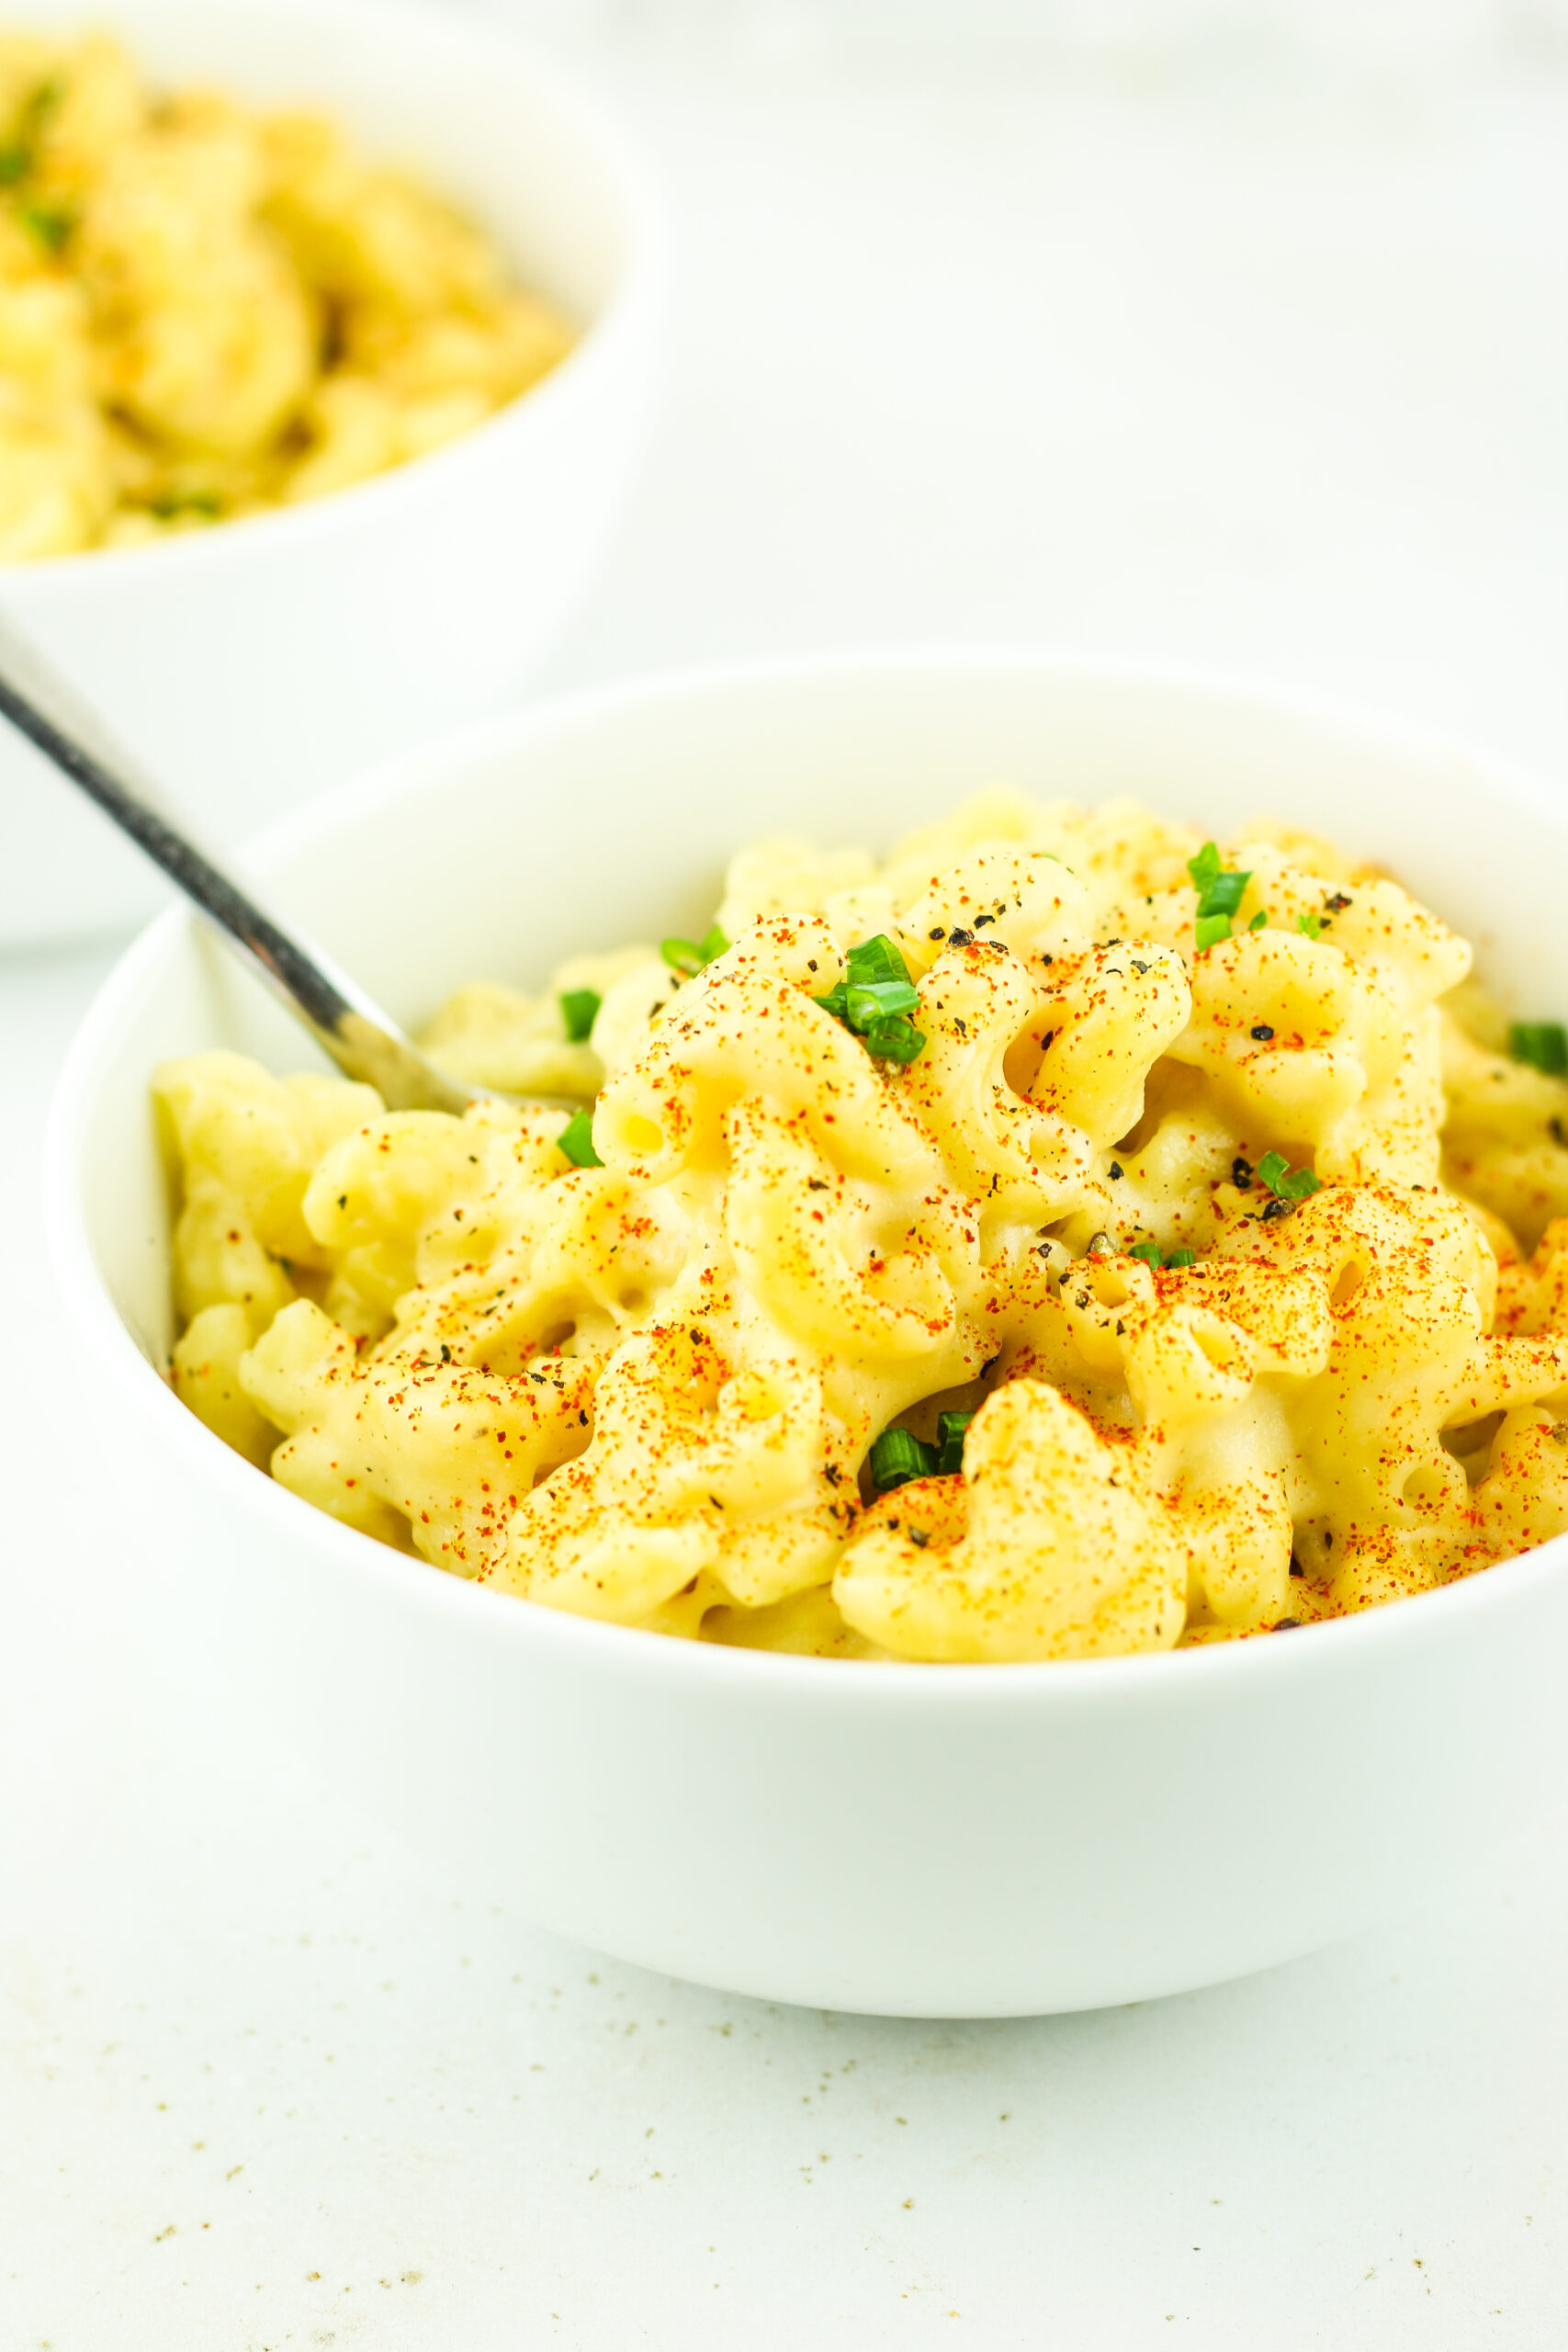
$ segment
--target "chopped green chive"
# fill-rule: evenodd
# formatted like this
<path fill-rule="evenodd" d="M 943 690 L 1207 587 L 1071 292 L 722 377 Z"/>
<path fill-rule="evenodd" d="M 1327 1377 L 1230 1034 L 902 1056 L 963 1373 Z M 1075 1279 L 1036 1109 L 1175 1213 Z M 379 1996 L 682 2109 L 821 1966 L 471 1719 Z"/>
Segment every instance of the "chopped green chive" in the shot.
<path fill-rule="evenodd" d="M 1294 1204 L 1309 1196 L 1321 1188 L 1320 1181 L 1311 1170 L 1304 1169 L 1291 1172 L 1287 1159 L 1279 1151 L 1269 1151 L 1258 1163 L 1255 1172 L 1257 1179 L 1266 1186 L 1279 1201 Z"/>
<path fill-rule="evenodd" d="M 938 1416 L 936 1444 L 925 1442 L 902 1427 L 888 1428 L 874 1442 L 868 1457 L 872 1480 L 879 1493 L 886 1493 L 909 1481 L 936 1476 L 952 1476 L 961 1472 L 965 1436 L 975 1411 L 944 1411 Z"/>
<path fill-rule="evenodd" d="M 1223 870 L 1218 847 L 1211 840 L 1187 865 L 1198 896 L 1196 917 L 1196 944 L 1200 953 L 1207 950 L 1231 935 L 1231 925 L 1251 877 L 1251 870 Z"/>
<path fill-rule="evenodd" d="M 37 130 L 44 128 L 63 99 L 67 86 L 67 76 L 62 72 L 49 74 L 29 94 L 22 108 L 21 120 L 28 129 Z"/>
<path fill-rule="evenodd" d="M 1568 1030 L 1558 1023 L 1512 1023 L 1508 1033 L 1508 1052 L 1513 1058 L 1551 1075 L 1568 1074 Z"/>
<path fill-rule="evenodd" d="M 1260 910 L 1250 919 L 1247 928 L 1251 933 L 1266 928 L 1269 922 L 1268 910 Z"/>
<path fill-rule="evenodd" d="M 1217 874 L 1202 894 L 1201 912 L 1211 915 L 1223 914 L 1231 918 L 1235 914 L 1250 877 L 1250 872 L 1231 870 Z"/>
<path fill-rule="evenodd" d="M 973 1411 L 944 1411 L 939 1415 L 936 1453 L 937 1475 L 951 1476 L 960 1473 L 966 1430 L 975 1416 Z"/>
<path fill-rule="evenodd" d="M 565 1034 L 569 1042 L 581 1043 L 589 1039 L 603 1000 L 598 991 L 585 989 L 563 992 L 558 999 Z"/>
<path fill-rule="evenodd" d="M 35 143 L 64 95 L 64 78 L 54 74 L 35 87 L 20 109 L 17 123 L 18 137 L 0 149 L 0 187 L 13 187 L 34 173 L 38 160 Z"/>
<path fill-rule="evenodd" d="M 1196 1263 L 1196 1252 L 1187 1249 L 1177 1249 L 1164 1258 L 1157 1244 L 1151 1240 L 1140 1242 L 1133 1246 L 1127 1254 L 1144 1261 L 1155 1270 L 1177 1270 Z"/>
<path fill-rule="evenodd" d="M 183 490 L 169 489 L 157 493 L 149 503 L 149 511 L 159 519 L 173 519 L 183 514 L 200 514 L 215 519 L 223 512 L 221 497 L 213 491 L 197 489 Z"/>
<path fill-rule="evenodd" d="M 1319 937 L 1322 928 L 1322 919 L 1315 913 L 1306 913 L 1298 917 L 1297 929 L 1300 933 L 1311 939 Z"/>
<path fill-rule="evenodd" d="M 868 983 L 846 984 L 844 1017 L 850 1026 L 863 1034 L 883 1020 L 917 1010 L 919 1001 L 917 989 L 908 979 L 888 979 Z"/>
<path fill-rule="evenodd" d="M 715 924 L 699 943 L 678 937 L 667 938 L 660 943 L 660 954 L 665 963 L 682 978 L 694 978 L 706 965 L 726 952 L 730 943 L 718 926 Z"/>
<path fill-rule="evenodd" d="M 863 1034 L 863 1039 L 867 1051 L 874 1057 L 907 1065 L 918 1057 L 926 1044 L 926 1036 L 903 1016 L 897 1016 L 879 1023 Z"/>
<path fill-rule="evenodd" d="M 918 1007 L 919 996 L 898 948 L 885 933 L 853 946 L 846 956 L 846 978 L 815 1001 L 863 1040 L 871 1055 L 908 1064 L 919 1056 L 927 1039 L 906 1017 Z"/>
<path fill-rule="evenodd" d="M 887 1493 L 905 1483 L 934 1475 L 937 1467 L 937 1451 L 902 1428 L 894 1427 L 884 1431 L 874 1442 L 869 1454 L 872 1481 L 879 1493 Z"/>
<path fill-rule="evenodd" d="M 567 1159 L 579 1168 L 599 1167 L 604 1164 L 594 1148 L 592 1132 L 592 1113 L 586 1108 L 581 1108 L 571 1115 L 556 1139 L 557 1147 Z"/>
<path fill-rule="evenodd" d="M 75 215 L 70 207 L 57 204 L 33 203 L 21 207 L 17 217 L 40 245 L 52 254 L 59 254 L 63 248 L 75 224 Z"/>
<path fill-rule="evenodd" d="M 847 977 L 852 985 L 869 986 L 880 981 L 897 980 L 908 982 L 908 975 L 905 959 L 894 942 L 886 934 L 876 934 L 851 947 L 846 957 Z"/>

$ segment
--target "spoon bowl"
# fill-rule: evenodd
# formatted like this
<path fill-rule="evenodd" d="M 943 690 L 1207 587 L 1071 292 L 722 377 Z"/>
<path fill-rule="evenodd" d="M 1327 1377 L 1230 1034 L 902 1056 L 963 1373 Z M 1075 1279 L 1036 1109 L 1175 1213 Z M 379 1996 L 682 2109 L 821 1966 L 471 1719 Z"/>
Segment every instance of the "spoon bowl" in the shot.
<path fill-rule="evenodd" d="M 147 1085 L 160 1059 L 216 1046 L 297 1068 L 299 1032 L 182 910 L 132 948 L 92 1010 L 60 1085 L 46 1163 L 50 1240 L 81 1354 L 80 1414 L 118 1499 L 127 1589 L 164 1659 L 312 1760 L 322 1776 L 425 1850 L 448 1892 L 499 1904 L 646 1965 L 777 2000 L 930 2016 L 1018 2014 L 1137 2000 L 1279 1962 L 1412 1904 L 1460 1898 L 1470 1867 L 1549 1824 L 1568 1773 L 1561 1662 L 1568 1638 L 1568 1538 L 1440 1589 L 1274 1640 L 1058 1664 L 905 1666 L 750 1653 L 572 1618 L 408 1559 L 312 1509 L 228 1450 L 179 1403 L 161 1376 L 172 1340 L 167 1203 Z M 1224 833 L 1270 807 L 1383 864 L 1485 944 L 1487 976 L 1523 1007 L 1568 1006 L 1568 810 L 1560 793 L 1495 762 L 1285 698 L 1186 676 L 1021 655 L 916 654 L 780 664 L 604 690 L 519 713 L 342 788 L 258 850 L 255 868 L 412 1023 L 475 976 L 534 985 L 570 951 L 708 922 L 727 857 L 746 839 L 781 831 L 881 847 L 976 786 L 1004 777 L 1043 797 L 1138 797 Z"/>

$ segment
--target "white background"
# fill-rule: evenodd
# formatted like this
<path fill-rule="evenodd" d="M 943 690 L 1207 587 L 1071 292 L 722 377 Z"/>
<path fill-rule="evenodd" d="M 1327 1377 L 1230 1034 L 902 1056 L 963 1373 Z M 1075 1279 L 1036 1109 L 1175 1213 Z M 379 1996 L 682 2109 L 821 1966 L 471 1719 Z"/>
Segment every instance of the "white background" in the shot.
<path fill-rule="evenodd" d="M 7 2352 L 235 2352 L 333 2344 L 390 2352 L 962 2345 L 1089 2352 L 1543 2348 L 1568 2341 L 1568 1842 L 1538 1837 L 1400 1927 L 1242 1985 L 1103 2015 L 1001 2025 L 926 2025 L 791 2012 L 669 1984 L 468 1907 L 250 1727 L 231 1724 L 150 1653 L 118 1548 L 115 1439 L 83 1417 L 38 1238 L 38 1132 L 66 1036 L 108 958 L 98 947 L 0 966 L 0 1176 L 11 1244 L 0 1370 L 6 1852 L 0 1863 L 0 2345 Z M 682 255 L 668 387 L 623 540 L 547 684 L 713 654 L 863 639 L 1044 640 L 1195 657 L 1452 727 L 1568 775 L 1568 17 L 1548 5 L 981 6 L 487 6 L 542 27 L 621 106 L 670 192 Z M 1303 1756 L 1279 1819 L 1311 1803 L 1314 1758 Z"/>

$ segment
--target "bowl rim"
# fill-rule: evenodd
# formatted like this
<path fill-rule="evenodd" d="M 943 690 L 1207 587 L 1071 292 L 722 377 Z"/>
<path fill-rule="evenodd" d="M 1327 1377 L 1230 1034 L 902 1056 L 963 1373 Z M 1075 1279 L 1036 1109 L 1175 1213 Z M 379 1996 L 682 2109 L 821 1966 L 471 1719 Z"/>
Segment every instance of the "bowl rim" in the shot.
<path fill-rule="evenodd" d="M 123 1323 L 95 1259 L 82 1208 L 85 1141 L 114 1047 L 177 945 L 200 927 L 196 911 L 175 903 L 154 919 L 120 956 L 97 989 L 63 1061 L 49 1114 L 42 1161 L 45 1238 L 70 1318 L 118 1393 L 167 1432 L 198 1482 L 233 1492 L 235 1510 L 274 1523 L 280 1544 L 313 1546 L 353 1581 L 444 1620 L 463 1610 L 495 1640 L 539 1644 L 563 1661 L 621 1674 L 660 1673 L 676 1685 L 798 1700 L 814 1710 L 845 1704 L 943 1710 L 1098 1707 L 1134 1696 L 1209 1706 L 1215 1686 L 1309 1673 L 1386 1659 L 1389 1648 L 1420 1647 L 1568 1574 L 1568 1534 L 1429 1591 L 1297 1630 L 1307 1638 L 1285 1644 L 1246 1637 L 1174 1650 L 1061 1660 L 914 1662 L 819 1657 L 697 1642 L 575 1614 L 446 1573 L 346 1526 L 281 1487 L 228 1447 L 184 1408 Z M 957 681 L 1025 677 L 1173 691 L 1337 733 L 1364 748 L 1454 772 L 1564 826 L 1563 794 L 1541 773 L 1450 735 L 1418 728 L 1299 687 L 1191 663 L 1094 651 L 996 645 L 870 647 L 787 653 L 642 673 L 595 684 L 474 723 L 351 777 L 252 839 L 244 860 L 263 878 L 311 847 L 352 831 L 369 813 L 426 792 L 501 751 L 519 753 L 561 732 L 590 730 L 605 718 L 770 687 L 940 674 Z"/>
<path fill-rule="evenodd" d="M 424 483 L 436 495 L 487 461 L 499 443 L 543 431 L 559 405 L 587 392 L 642 335 L 657 311 L 670 260 L 671 236 L 666 201 L 617 115 L 588 85 L 534 44 L 494 20 L 448 15 L 402 0 L 377 0 L 372 18 L 363 0 L 284 0 L 303 21 L 323 5 L 347 24 L 373 25 L 378 37 L 394 38 L 401 28 L 469 60 L 475 72 L 528 86 L 570 131 L 614 199 L 626 248 L 615 286 L 562 358 L 542 379 L 448 442 L 319 497 L 141 543 L 85 548 L 34 560 L 0 560 L 0 596 L 59 595 L 81 580 L 155 577 L 165 570 L 243 562 L 248 551 L 298 539 L 305 548 L 374 517 L 380 507 Z M 230 0 L 231 11 L 259 17 L 274 13 L 278 0 Z"/>

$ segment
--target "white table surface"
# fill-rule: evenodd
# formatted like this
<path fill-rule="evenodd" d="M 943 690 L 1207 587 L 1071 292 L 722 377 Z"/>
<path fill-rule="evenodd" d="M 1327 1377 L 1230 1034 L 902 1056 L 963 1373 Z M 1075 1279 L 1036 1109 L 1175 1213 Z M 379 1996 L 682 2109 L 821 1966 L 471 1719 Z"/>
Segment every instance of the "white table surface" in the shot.
<path fill-rule="evenodd" d="M 109 957 L 97 947 L 0 966 L 0 1179 L 11 1242 L 0 1382 L 5 1841 L 0 1865 L 0 2347 L 14 2352 L 244 2352 L 328 2344 L 391 2352 L 941 2345 L 1222 2352 L 1554 2346 L 1568 2338 L 1568 1838 L 1538 1836 L 1473 1888 L 1438 1887 L 1425 1916 L 1241 1985 L 1100 2015 L 994 2025 L 894 2022 L 789 2011 L 668 1983 L 470 1906 L 249 1728 L 225 1723 L 148 1653 L 117 1546 L 115 1437 L 85 1419 L 39 1234 L 39 1130 L 66 1038 Z M 1179 654 L 1306 684 L 1488 739 L 1568 775 L 1568 67 L 1548 41 L 1307 63 L 1218 46 L 1095 54 L 909 42 L 895 55 L 874 11 L 840 43 L 815 17 L 585 17 L 569 42 L 636 119 L 672 195 L 682 255 L 669 390 L 622 542 L 551 681 L 785 644 L 997 637 Z"/>

